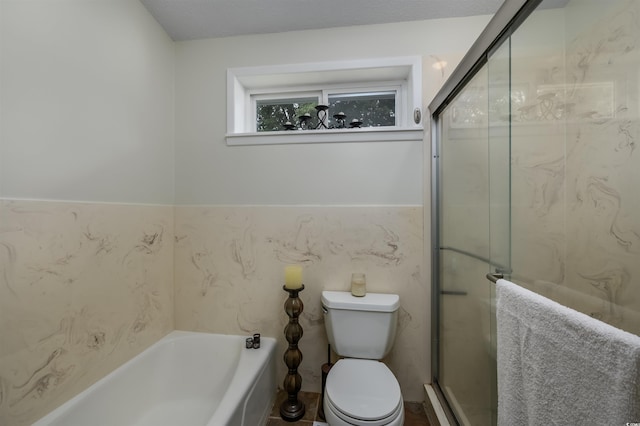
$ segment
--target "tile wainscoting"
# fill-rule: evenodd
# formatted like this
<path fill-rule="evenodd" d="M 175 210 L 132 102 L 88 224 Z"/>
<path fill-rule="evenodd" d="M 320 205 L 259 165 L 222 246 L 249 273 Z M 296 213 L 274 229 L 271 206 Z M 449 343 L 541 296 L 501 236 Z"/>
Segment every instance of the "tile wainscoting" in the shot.
<path fill-rule="evenodd" d="M 0 201 L 0 424 L 15 426 L 29 424 L 72 397 L 140 352 L 173 329 L 173 206 L 158 206 L 32 201 L 5 201 Z"/>
<path fill-rule="evenodd" d="M 425 306 L 428 290 L 423 263 L 423 231 L 422 206 L 308 206 L 176 206 L 175 249 L 175 322 L 178 329 L 249 335 L 257 332 L 278 338 L 280 353 L 284 353 L 287 345 L 282 333 L 288 319 L 282 308 L 288 294 L 283 291 L 284 266 L 288 264 L 302 264 L 305 289 L 299 294 L 305 306 L 300 322 L 305 332 L 299 344 L 304 358 L 300 368 L 303 390 L 319 392 L 321 383 L 321 365 L 327 361 L 327 343 L 320 300 L 322 290 L 349 290 L 351 272 L 366 273 L 368 292 L 399 293 L 401 303 L 398 334 L 393 348 L 386 361 L 399 380 L 405 400 L 416 401 L 423 400 L 423 383 L 430 381 L 427 371 L 429 344 L 427 340 L 428 310 Z M 285 364 L 279 363 L 278 377 L 285 378 Z"/>
<path fill-rule="evenodd" d="M 299 370 L 303 378 L 303 391 L 320 392 L 321 366 L 327 360 L 327 344 L 319 295 L 322 290 L 348 290 L 351 272 L 366 272 L 368 292 L 397 292 L 402 300 L 396 345 L 385 361 L 398 377 L 406 401 L 422 401 L 422 384 L 428 381 L 428 340 L 427 275 L 423 262 L 422 206 L 181 206 L 6 200 L 0 203 L 0 423 L 15 426 L 30 424 L 130 359 L 173 329 L 247 335 L 257 332 L 278 338 L 281 354 L 287 346 L 282 332 L 288 319 L 282 308 L 287 295 L 282 289 L 285 264 L 302 264 L 306 289 L 300 294 L 305 306 L 300 322 L 305 330 L 299 346 L 305 356 Z M 278 378 L 285 378 L 285 365 L 279 362 Z"/>

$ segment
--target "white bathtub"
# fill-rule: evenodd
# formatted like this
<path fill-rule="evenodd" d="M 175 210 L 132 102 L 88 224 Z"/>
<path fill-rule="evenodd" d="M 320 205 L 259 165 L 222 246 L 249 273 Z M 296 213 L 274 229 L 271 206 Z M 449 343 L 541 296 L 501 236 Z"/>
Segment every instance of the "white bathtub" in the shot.
<path fill-rule="evenodd" d="M 276 392 L 275 371 L 275 339 L 262 337 L 260 349 L 245 349 L 245 337 L 191 332 L 174 331 L 128 362 L 34 424 L 34 426 L 217 426 L 230 425 L 254 426 L 265 424 Z"/>

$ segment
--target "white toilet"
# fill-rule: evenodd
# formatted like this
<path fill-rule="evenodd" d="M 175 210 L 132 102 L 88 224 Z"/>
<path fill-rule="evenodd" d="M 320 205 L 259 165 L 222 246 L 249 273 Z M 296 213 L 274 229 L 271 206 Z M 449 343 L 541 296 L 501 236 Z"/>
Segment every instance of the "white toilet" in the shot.
<path fill-rule="evenodd" d="M 322 302 L 326 329 L 329 342 L 336 353 L 344 358 L 339 360 L 332 368 L 327 377 L 324 398 L 324 414 L 329 426 L 352 425 L 364 426 L 403 425 L 404 413 L 403 401 L 398 381 L 386 365 L 380 361 L 391 349 L 396 333 L 399 303 L 399 295 L 367 293 L 365 297 L 353 297 L 350 292 L 322 291 Z"/>

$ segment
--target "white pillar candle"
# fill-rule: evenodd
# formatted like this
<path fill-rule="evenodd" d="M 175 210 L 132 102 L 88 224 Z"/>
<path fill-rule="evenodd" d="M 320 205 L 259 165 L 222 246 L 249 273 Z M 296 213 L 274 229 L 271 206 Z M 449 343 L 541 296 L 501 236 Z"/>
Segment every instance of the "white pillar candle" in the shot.
<path fill-rule="evenodd" d="M 286 267 L 285 268 L 285 288 L 289 290 L 294 290 L 302 288 L 302 267 L 298 265 L 291 265 Z"/>

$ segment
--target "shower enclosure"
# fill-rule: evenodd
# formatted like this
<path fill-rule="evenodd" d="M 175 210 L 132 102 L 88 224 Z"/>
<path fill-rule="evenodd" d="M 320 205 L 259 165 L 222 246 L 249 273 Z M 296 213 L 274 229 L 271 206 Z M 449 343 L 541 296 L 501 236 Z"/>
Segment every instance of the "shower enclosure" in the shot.
<path fill-rule="evenodd" d="M 627 331 L 640 335 L 640 158 L 635 150 L 640 131 L 640 0 L 507 0 L 430 106 L 432 125 L 432 144 L 433 322 L 433 384 L 451 420 L 460 424 L 487 425 L 496 424 L 496 385 L 494 285 L 485 275 L 499 273 L 535 292 Z"/>

